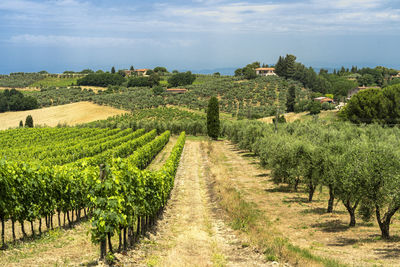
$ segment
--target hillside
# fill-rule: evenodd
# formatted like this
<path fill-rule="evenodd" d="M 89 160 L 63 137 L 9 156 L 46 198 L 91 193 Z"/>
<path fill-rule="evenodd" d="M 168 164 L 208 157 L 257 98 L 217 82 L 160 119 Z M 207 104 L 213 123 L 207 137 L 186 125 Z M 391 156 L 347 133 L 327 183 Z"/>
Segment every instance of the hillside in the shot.
<path fill-rule="evenodd" d="M 126 113 L 126 111 L 117 109 L 110 107 L 97 105 L 89 102 L 79 102 L 77 103 L 69 104 L 45 108 L 33 110 L 25 111 L 12 112 L 0 113 L 0 122 L 1 120 L 0 130 L 4 130 L 10 128 L 17 127 L 22 119 L 24 123 L 26 116 L 31 115 L 33 118 L 35 125 L 57 126 L 59 124 L 73 125 L 107 118 L 111 116 L 118 115 Z"/>
<path fill-rule="evenodd" d="M 43 107 L 61 105 L 81 101 L 91 101 L 98 104 L 112 106 L 116 108 L 127 110 L 133 110 L 151 108 L 166 106 L 177 106 L 189 108 L 195 110 L 205 110 L 210 96 L 216 96 L 219 98 L 221 111 L 239 118 L 260 118 L 269 116 L 275 113 L 276 107 L 281 110 L 285 110 L 287 90 L 289 86 L 294 85 L 296 88 L 296 102 L 309 96 L 309 91 L 303 89 L 299 83 L 291 80 L 287 80 L 277 77 L 259 77 L 253 80 L 240 80 L 236 77 L 203 75 L 196 75 L 197 77 L 193 84 L 185 87 L 189 90 L 183 94 L 172 94 L 165 92 L 158 94 L 153 92 L 152 88 L 146 87 L 132 87 L 128 88 L 121 86 L 111 86 L 103 91 L 88 87 L 84 88 L 76 87 L 61 87 L 53 86 L 43 87 L 40 91 L 28 92 L 23 92 L 38 99 L 39 104 Z M 52 83 L 49 79 L 48 84 L 54 85 L 63 81 L 55 81 Z"/>

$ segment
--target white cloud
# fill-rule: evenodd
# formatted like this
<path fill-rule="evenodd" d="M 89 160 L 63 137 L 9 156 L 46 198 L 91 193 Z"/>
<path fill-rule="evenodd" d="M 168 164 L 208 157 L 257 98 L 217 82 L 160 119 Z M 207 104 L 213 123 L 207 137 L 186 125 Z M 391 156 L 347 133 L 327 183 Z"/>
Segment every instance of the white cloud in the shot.
<path fill-rule="evenodd" d="M 326 32 L 395 32 L 400 26 L 400 9 L 390 8 L 387 1 L 375 0 L 305 0 L 289 3 L 276 2 L 254 3 L 242 1 L 236 2 L 201 0 L 194 0 L 186 5 L 169 3 L 148 4 L 144 9 L 140 6 L 118 6 L 108 3 L 107 8 L 99 6 L 90 1 L 68 0 L 50 0 L 40 3 L 30 0 L 0 0 L 0 10 L 7 11 L 6 15 L 0 22 L 4 25 L 8 24 L 23 29 L 28 33 L 33 29 L 42 31 L 47 36 L 70 35 L 76 36 L 76 30 L 81 34 L 107 36 L 115 37 L 118 41 L 120 36 L 144 35 L 148 33 L 153 33 L 154 38 L 143 38 L 157 40 L 157 33 L 195 33 L 199 32 L 218 33 L 231 33 L 307 32 L 311 33 Z M 47 38 L 50 43 L 52 38 Z"/>
<path fill-rule="evenodd" d="M 149 45 L 157 47 L 179 46 L 184 47 L 192 45 L 194 41 L 188 40 L 182 40 L 178 39 L 159 41 L 153 39 L 145 38 L 126 38 L 104 37 L 87 37 L 77 36 L 55 35 L 38 35 L 25 34 L 21 35 L 16 35 L 11 37 L 9 41 L 14 44 L 18 44 L 22 45 L 27 44 L 35 46 L 61 46 L 59 45 L 70 47 L 109 47 L 119 48 L 134 47 L 140 45 Z"/>

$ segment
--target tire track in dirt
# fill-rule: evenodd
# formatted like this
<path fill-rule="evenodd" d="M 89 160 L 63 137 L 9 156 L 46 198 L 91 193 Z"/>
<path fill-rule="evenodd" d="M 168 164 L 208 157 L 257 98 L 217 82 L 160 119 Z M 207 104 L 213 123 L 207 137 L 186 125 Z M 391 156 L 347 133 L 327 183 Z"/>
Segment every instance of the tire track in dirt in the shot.
<path fill-rule="evenodd" d="M 150 266 L 272 266 L 264 261 L 263 255 L 255 252 L 250 248 L 242 245 L 235 235 L 233 230 L 226 225 L 223 220 L 218 218 L 215 212 L 216 206 L 211 200 L 208 189 L 210 177 L 206 177 L 208 156 L 206 152 L 201 150 L 199 141 L 193 141 L 187 140 L 177 173 L 173 190 L 162 219 L 160 219 L 154 232 L 140 242 L 136 249 L 132 250 L 125 256 L 121 258 L 121 265 Z"/>

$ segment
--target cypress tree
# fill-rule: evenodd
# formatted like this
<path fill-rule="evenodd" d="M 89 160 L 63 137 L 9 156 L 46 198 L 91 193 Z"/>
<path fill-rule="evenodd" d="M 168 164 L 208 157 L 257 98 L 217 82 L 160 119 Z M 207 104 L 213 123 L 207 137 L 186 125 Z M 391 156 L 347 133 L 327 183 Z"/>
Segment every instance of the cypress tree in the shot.
<path fill-rule="evenodd" d="M 275 73 L 279 76 L 284 76 L 284 60 L 281 55 L 280 57 L 279 55 L 279 58 L 275 66 Z"/>
<path fill-rule="evenodd" d="M 26 118 L 25 123 L 25 127 L 33 128 L 33 119 L 31 115 L 28 115 Z"/>
<path fill-rule="evenodd" d="M 296 97 L 295 90 L 295 86 L 293 85 L 291 85 L 288 90 L 287 103 L 286 102 L 287 112 L 294 112 L 295 98 Z"/>
<path fill-rule="evenodd" d="M 295 66 L 295 62 L 296 58 L 294 55 L 287 55 L 285 59 L 285 77 L 288 78 L 292 78 L 294 75 L 296 70 Z"/>
<path fill-rule="evenodd" d="M 116 70 L 115 72 L 115 67 L 113 66 L 111 70 L 111 73 L 114 74 L 115 74 Z"/>
<path fill-rule="evenodd" d="M 19 127 L 23 127 L 23 122 L 22 119 L 19 123 Z"/>
<path fill-rule="evenodd" d="M 208 136 L 215 140 L 217 140 L 219 135 L 220 130 L 219 109 L 219 105 L 218 100 L 216 97 L 212 97 L 209 101 L 207 113 L 207 130 Z"/>

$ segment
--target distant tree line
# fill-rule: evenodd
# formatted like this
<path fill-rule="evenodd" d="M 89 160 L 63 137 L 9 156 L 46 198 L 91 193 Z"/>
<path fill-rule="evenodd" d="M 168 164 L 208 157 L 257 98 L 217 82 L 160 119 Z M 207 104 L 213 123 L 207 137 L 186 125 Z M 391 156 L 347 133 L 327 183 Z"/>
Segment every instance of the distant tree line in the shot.
<path fill-rule="evenodd" d="M 4 92 L 0 92 L 0 112 L 15 111 L 28 110 L 35 109 L 39 107 L 37 100 L 34 97 L 30 96 L 25 96 L 20 92 L 14 89 L 8 90 L 4 90 Z"/>
<path fill-rule="evenodd" d="M 106 87 L 109 85 L 120 85 L 125 82 L 125 80 L 123 76 L 117 74 L 103 73 L 92 73 L 78 80 L 77 83 L 78 86 L 93 86 Z"/>
<path fill-rule="evenodd" d="M 173 87 L 181 86 L 190 85 L 195 81 L 196 77 L 196 76 L 189 71 L 186 72 L 178 73 L 173 74 L 168 80 L 169 85 Z"/>
<path fill-rule="evenodd" d="M 396 85 L 390 86 L 381 89 L 374 88 L 363 90 L 353 96 L 345 107 L 340 111 L 340 116 L 354 123 L 376 123 L 392 125 L 400 123 L 400 84 Z"/>

